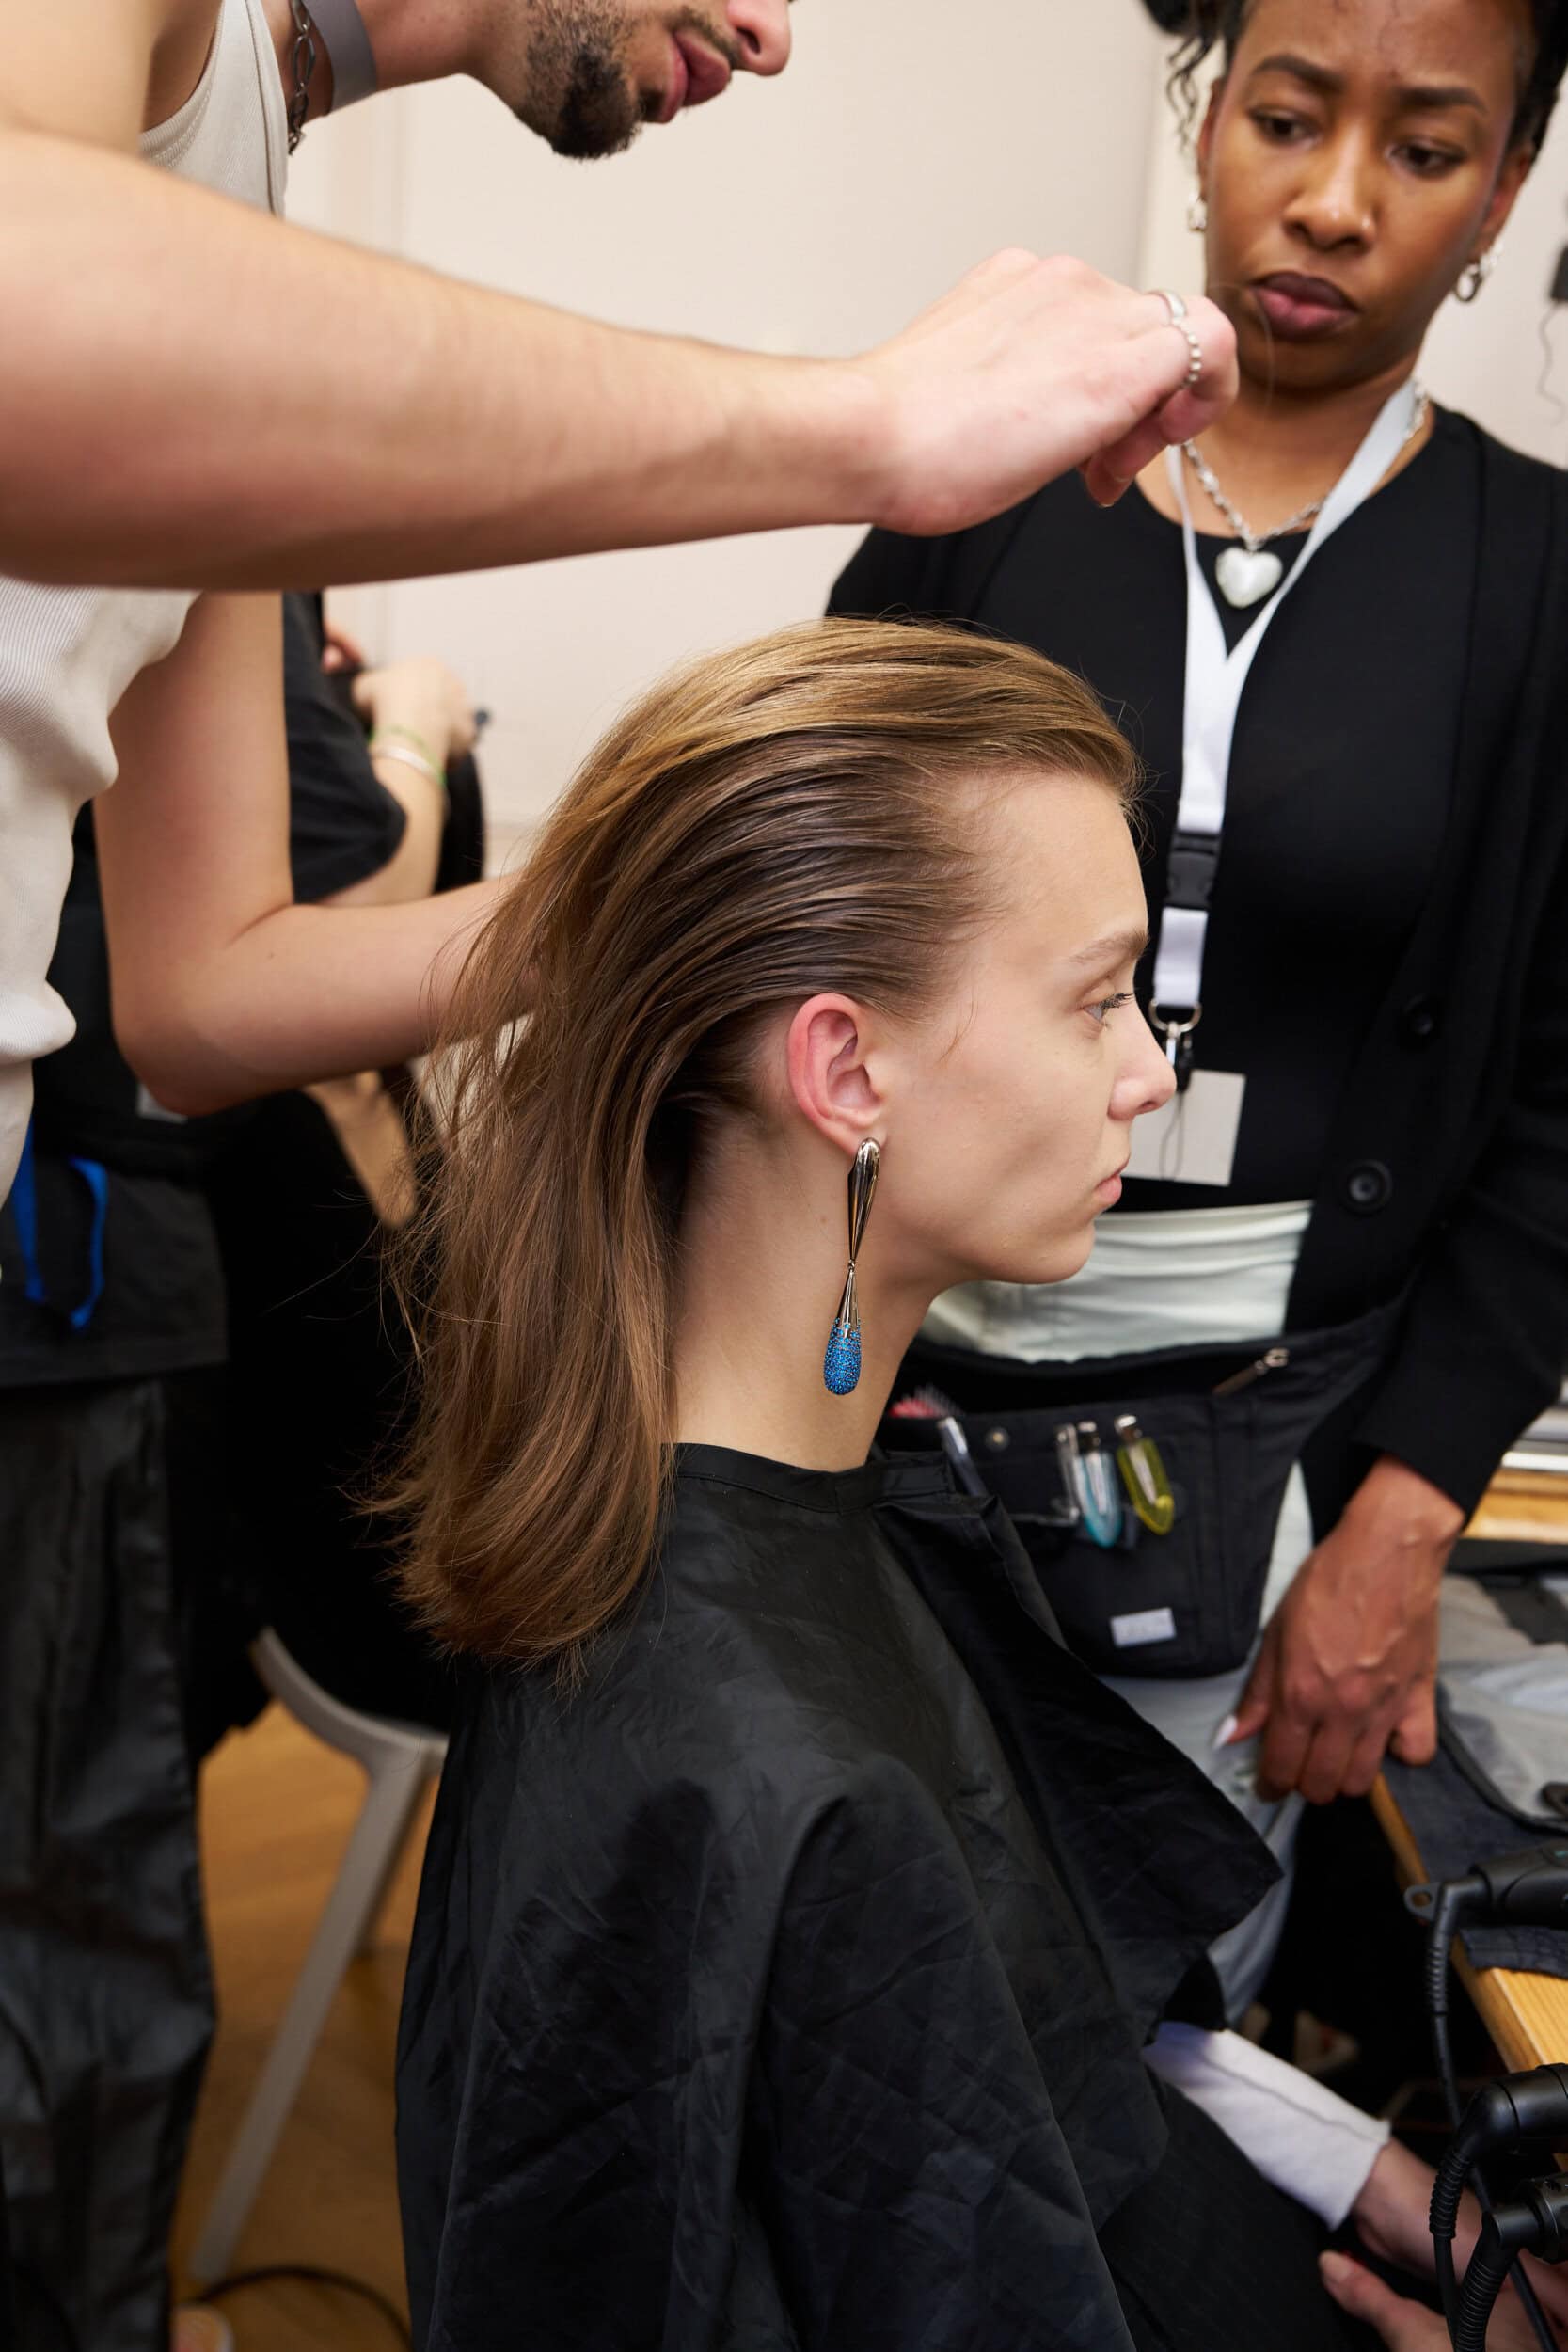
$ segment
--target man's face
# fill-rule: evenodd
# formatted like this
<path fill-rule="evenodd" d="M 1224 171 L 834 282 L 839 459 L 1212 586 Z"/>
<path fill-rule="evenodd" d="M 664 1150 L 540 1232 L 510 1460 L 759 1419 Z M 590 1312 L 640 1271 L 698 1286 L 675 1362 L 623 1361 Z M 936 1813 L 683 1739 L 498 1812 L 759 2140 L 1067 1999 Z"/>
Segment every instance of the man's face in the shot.
<path fill-rule="evenodd" d="M 789 56 L 788 0 L 533 0 L 520 22 L 520 49 L 499 61 L 492 81 L 523 122 L 563 156 L 596 159 L 624 150 L 646 122 L 668 122 L 683 110 L 721 95 L 736 72 L 781 72 Z"/>

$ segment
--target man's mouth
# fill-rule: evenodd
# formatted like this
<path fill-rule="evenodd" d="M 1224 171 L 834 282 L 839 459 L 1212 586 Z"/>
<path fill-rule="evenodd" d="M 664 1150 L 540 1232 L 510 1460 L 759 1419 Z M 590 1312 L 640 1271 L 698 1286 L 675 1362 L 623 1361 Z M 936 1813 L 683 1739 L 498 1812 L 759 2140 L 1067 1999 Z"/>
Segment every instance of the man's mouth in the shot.
<path fill-rule="evenodd" d="M 657 119 L 660 124 L 671 122 L 681 110 L 697 107 L 722 94 L 732 79 L 732 65 L 692 34 L 682 32 L 671 35 L 672 72 Z"/>

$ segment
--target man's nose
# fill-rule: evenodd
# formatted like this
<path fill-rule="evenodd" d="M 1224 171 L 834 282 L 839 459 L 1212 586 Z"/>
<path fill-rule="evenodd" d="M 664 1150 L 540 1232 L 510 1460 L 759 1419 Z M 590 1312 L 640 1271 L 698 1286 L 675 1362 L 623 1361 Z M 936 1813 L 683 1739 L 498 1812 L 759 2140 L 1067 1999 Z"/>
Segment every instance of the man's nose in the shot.
<path fill-rule="evenodd" d="M 791 32 L 787 0 L 726 0 L 726 18 L 741 50 L 743 69 L 768 77 L 783 72 L 791 55 Z"/>

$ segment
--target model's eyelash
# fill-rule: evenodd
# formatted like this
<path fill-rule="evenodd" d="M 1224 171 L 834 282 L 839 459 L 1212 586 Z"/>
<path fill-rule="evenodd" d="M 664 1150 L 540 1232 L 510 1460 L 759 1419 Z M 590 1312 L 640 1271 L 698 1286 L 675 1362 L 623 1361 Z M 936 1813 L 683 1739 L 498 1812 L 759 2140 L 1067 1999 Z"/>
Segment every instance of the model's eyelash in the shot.
<path fill-rule="evenodd" d="M 1131 992 L 1120 992 L 1098 1002 L 1090 1009 L 1097 1019 L 1103 1021 L 1113 1012 L 1132 1001 Z"/>

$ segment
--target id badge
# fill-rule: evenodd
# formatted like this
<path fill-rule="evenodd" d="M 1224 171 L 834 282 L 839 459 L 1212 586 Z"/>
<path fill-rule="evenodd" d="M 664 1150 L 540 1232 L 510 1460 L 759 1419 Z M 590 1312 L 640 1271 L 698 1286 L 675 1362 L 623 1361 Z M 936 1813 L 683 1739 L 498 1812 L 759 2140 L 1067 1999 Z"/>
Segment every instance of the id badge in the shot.
<path fill-rule="evenodd" d="M 1142 1116 L 1133 1122 L 1127 1175 L 1141 1180 L 1228 1187 L 1231 1179 L 1245 1086 L 1243 1074 L 1195 1069 L 1185 1089 L 1179 1091 L 1158 1111 Z"/>

